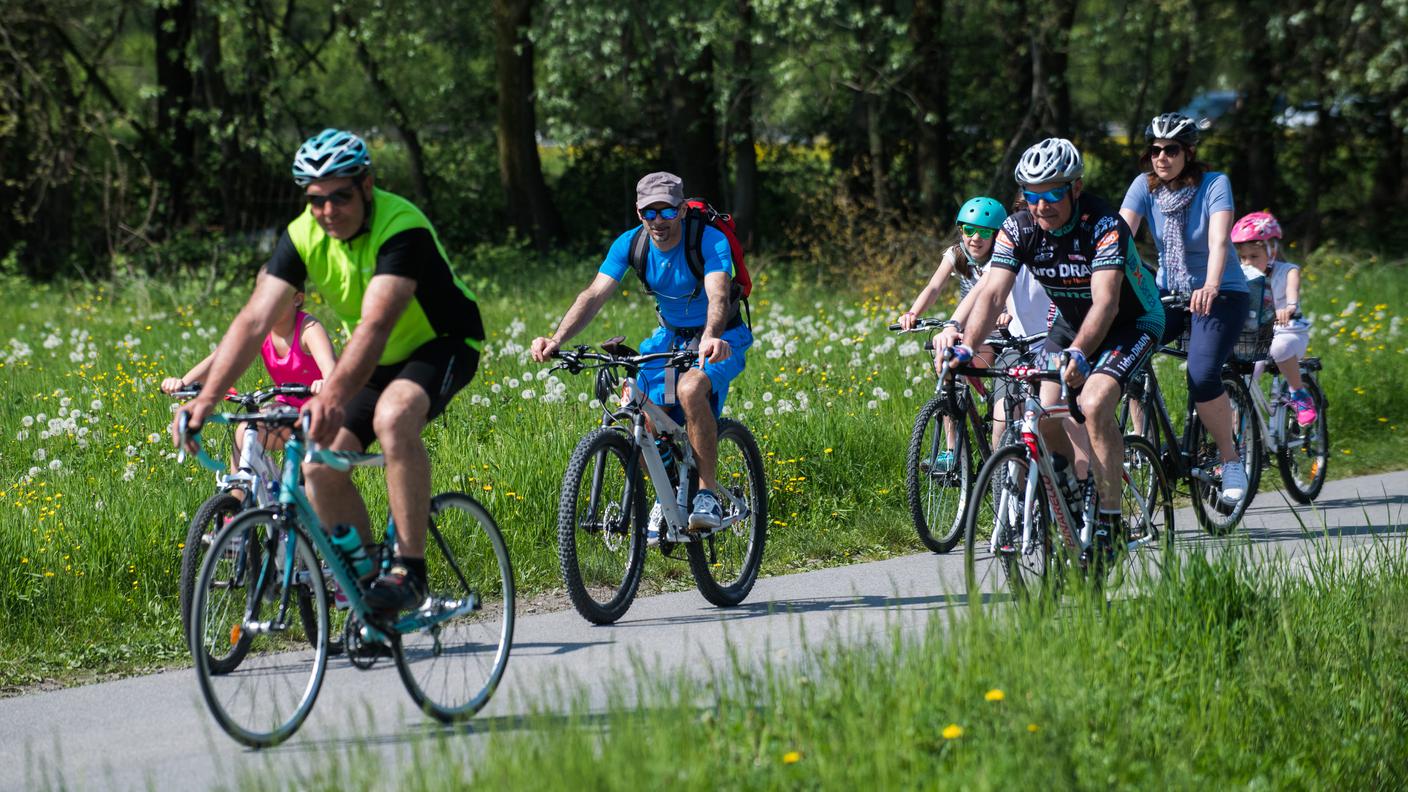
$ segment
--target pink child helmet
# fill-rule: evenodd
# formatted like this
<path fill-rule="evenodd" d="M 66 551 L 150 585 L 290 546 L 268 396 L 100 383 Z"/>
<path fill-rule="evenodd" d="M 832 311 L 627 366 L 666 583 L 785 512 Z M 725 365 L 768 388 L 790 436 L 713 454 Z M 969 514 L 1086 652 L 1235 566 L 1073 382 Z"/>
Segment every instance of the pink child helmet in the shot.
<path fill-rule="evenodd" d="M 1273 215 L 1268 212 L 1253 212 L 1239 219 L 1234 225 L 1231 231 L 1231 241 L 1235 244 L 1253 241 L 1264 241 L 1282 238 L 1282 231 L 1279 223 Z"/>

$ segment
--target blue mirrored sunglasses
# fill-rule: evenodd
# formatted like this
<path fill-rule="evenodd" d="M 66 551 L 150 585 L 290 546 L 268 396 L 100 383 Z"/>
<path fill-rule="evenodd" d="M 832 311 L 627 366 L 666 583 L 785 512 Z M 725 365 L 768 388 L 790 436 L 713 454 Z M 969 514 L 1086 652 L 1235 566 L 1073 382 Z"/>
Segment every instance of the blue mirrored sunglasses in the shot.
<path fill-rule="evenodd" d="M 1071 183 L 1066 185 L 1043 192 L 1034 192 L 1023 190 L 1023 194 L 1026 202 L 1030 205 L 1036 205 L 1039 201 L 1044 200 L 1048 203 L 1056 203 L 1063 199 L 1072 188 Z"/>
<path fill-rule="evenodd" d="M 680 212 L 675 206 L 662 209 L 645 209 L 641 211 L 642 218 L 646 221 L 650 221 L 654 220 L 658 217 L 667 220 L 672 220 L 677 218 Z"/>

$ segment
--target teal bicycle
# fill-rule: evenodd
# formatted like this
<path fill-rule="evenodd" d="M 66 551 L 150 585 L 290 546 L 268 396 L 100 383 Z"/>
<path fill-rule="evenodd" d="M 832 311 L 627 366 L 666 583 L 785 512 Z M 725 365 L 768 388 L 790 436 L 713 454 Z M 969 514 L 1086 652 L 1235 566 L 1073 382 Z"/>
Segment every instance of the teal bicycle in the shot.
<path fill-rule="evenodd" d="M 260 749 L 288 740 L 310 713 L 325 676 L 331 639 L 325 574 L 329 573 L 347 599 L 343 639 L 345 655 L 356 668 L 369 669 L 381 657 L 392 656 L 409 695 L 424 712 L 444 723 L 467 719 L 488 703 L 507 666 L 515 620 L 513 573 L 506 545 L 491 515 L 469 495 L 448 492 L 432 497 L 427 540 L 428 597 L 414 610 L 400 615 L 374 611 L 363 602 L 369 575 L 360 579 L 350 558 L 337 548 L 315 513 L 304 490 L 302 463 L 323 464 L 343 472 L 355 467 L 385 466 L 384 456 L 313 448 L 299 414 L 286 407 L 257 413 L 210 415 L 206 424 L 249 424 L 288 431 L 276 505 L 242 512 L 216 533 L 208 548 L 194 590 L 188 638 L 202 696 L 220 726 L 239 743 Z M 178 461 L 184 461 L 187 440 L 196 440 L 200 464 L 214 471 L 224 467 L 199 447 L 198 434 L 189 432 L 186 411 L 177 415 Z M 395 525 L 388 519 L 381 556 L 385 567 L 394 553 Z M 211 661 L 230 654 L 238 646 L 243 659 L 231 668 Z"/>

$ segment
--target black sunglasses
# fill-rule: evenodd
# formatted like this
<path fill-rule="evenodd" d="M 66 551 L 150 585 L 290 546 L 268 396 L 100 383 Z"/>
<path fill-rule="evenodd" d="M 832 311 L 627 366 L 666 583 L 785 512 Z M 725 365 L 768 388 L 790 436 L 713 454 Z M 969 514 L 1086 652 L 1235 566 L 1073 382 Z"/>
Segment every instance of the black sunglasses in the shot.
<path fill-rule="evenodd" d="M 307 194 L 306 198 L 309 205 L 316 209 L 322 209 L 326 203 L 330 202 L 337 207 L 342 207 L 350 203 L 355 194 L 354 190 L 350 187 L 337 190 L 327 195 L 323 195 Z"/>
<path fill-rule="evenodd" d="M 1173 143 L 1163 146 L 1150 144 L 1148 148 L 1148 152 L 1151 159 L 1157 157 L 1161 154 L 1165 154 L 1170 158 L 1178 157 L 1184 150 L 1183 144 L 1178 143 Z"/>

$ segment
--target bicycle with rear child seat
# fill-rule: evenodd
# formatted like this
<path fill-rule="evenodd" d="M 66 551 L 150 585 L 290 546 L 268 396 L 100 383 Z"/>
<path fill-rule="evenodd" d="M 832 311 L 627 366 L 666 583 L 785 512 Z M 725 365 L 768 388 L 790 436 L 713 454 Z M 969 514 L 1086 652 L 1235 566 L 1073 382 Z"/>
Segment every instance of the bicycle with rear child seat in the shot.
<path fill-rule="evenodd" d="M 767 486 L 762 459 L 753 435 L 740 421 L 718 418 L 718 460 L 715 490 L 722 508 L 721 526 L 708 531 L 691 531 L 688 526 L 689 505 L 698 491 L 697 460 L 684 425 L 647 397 L 634 378 L 640 370 L 654 362 L 682 374 L 694 366 L 700 353 L 689 349 L 639 355 L 618 336 L 600 344 L 601 353 L 584 344 L 554 353 L 560 361 L 554 368 L 574 374 L 594 370 L 594 390 L 602 410 L 601 425 L 584 436 L 575 447 L 563 478 L 558 511 L 558 538 L 561 572 L 569 597 L 578 613 L 595 624 L 612 624 L 626 613 L 636 594 L 643 571 L 646 546 L 647 496 L 644 480 L 650 480 L 664 519 L 658 548 L 670 559 L 682 545 L 698 590 L 711 603 L 722 608 L 741 604 L 756 583 L 767 534 Z"/>
<path fill-rule="evenodd" d="M 515 619 L 513 573 L 506 545 L 491 515 L 468 494 L 444 493 L 431 498 L 427 531 L 427 597 L 413 610 L 400 614 L 373 610 L 364 600 L 367 585 L 376 575 L 375 563 L 345 553 L 335 545 L 306 497 L 301 466 L 321 463 L 340 471 L 385 464 L 383 455 L 316 449 L 309 440 L 306 419 L 289 406 L 255 413 L 210 415 L 206 424 L 246 423 L 287 434 L 276 505 L 243 511 L 216 533 L 206 554 L 194 590 L 188 638 L 203 699 L 221 727 L 237 741 L 255 748 L 273 746 L 292 736 L 310 713 L 324 679 L 331 638 L 324 564 L 349 601 L 343 636 L 346 657 L 359 669 L 370 669 L 379 657 L 392 656 L 406 690 L 423 712 L 444 723 L 469 718 L 489 701 L 507 666 Z M 187 425 L 188 413 L 177 415 L 178 459 L 184 461 L 188 440 L 200 442 Z M 384 570 L 394 554 L 396 528 L 389 518 L 380 556 Z M 210 661 L 242 643 L 244 655 L 232 669 Z M 293 615 L 305 598 L 311 605 L 312 621 Z M 212 471 L 224 467 L 200 450 L 196 456 Z"/>

